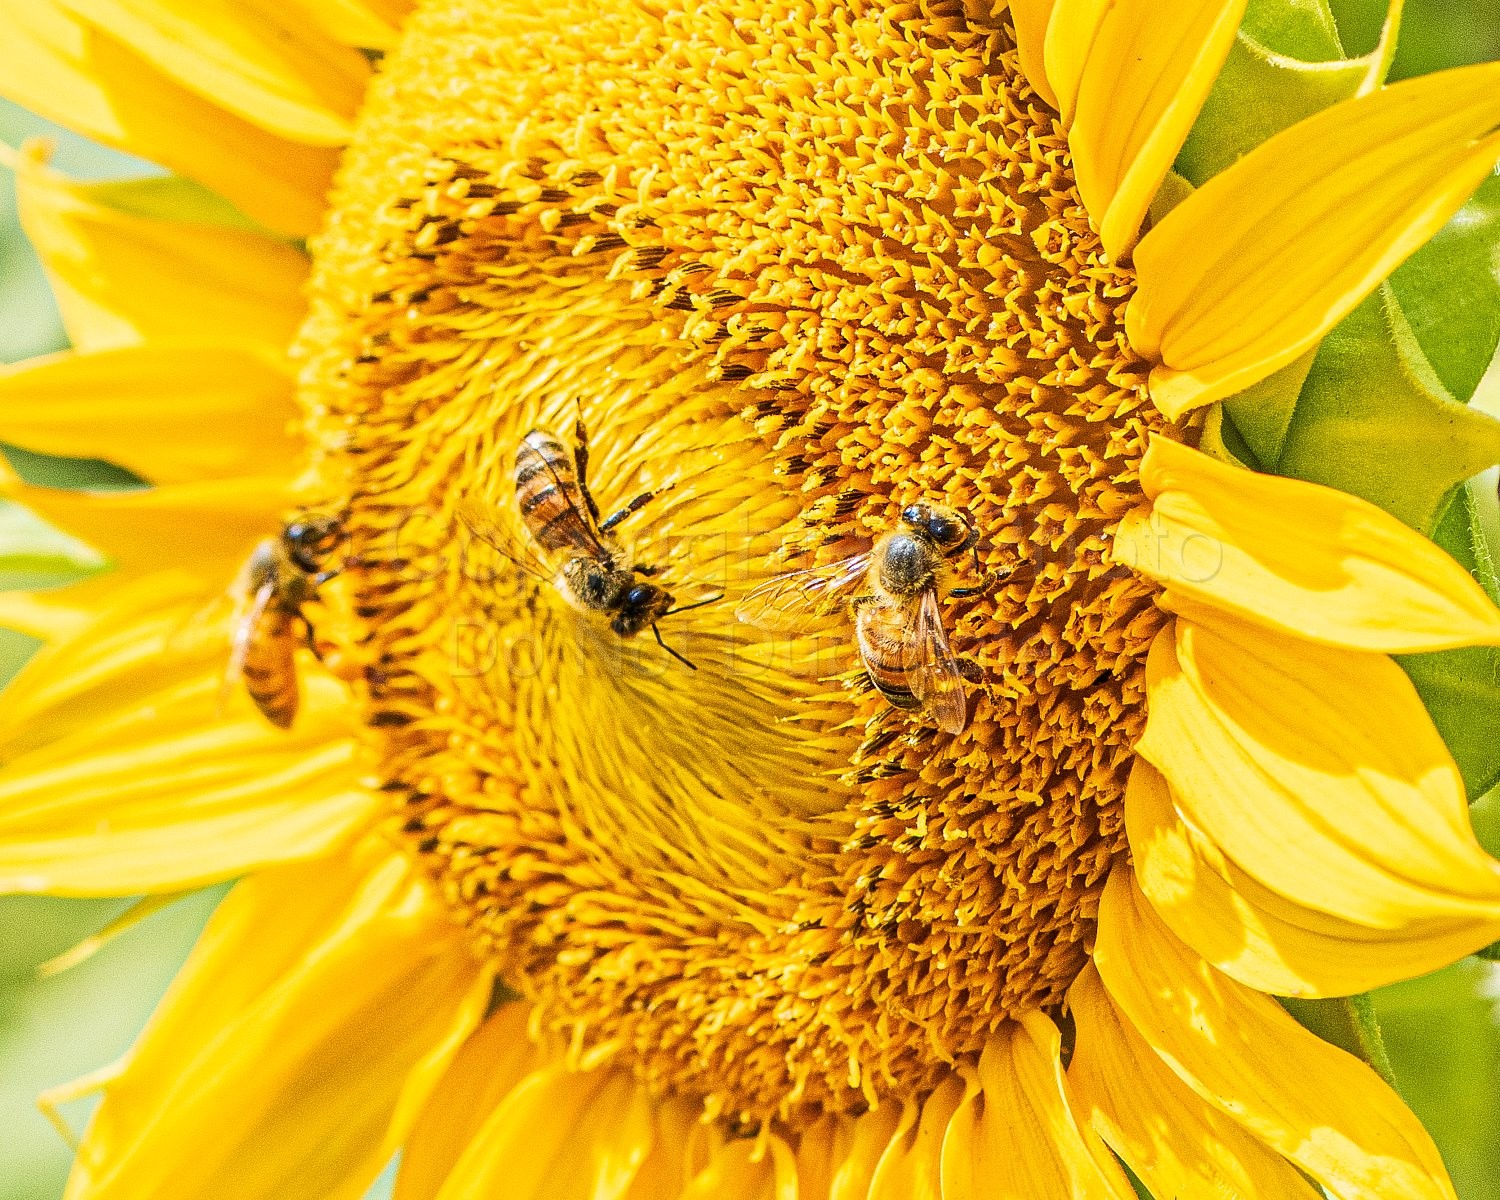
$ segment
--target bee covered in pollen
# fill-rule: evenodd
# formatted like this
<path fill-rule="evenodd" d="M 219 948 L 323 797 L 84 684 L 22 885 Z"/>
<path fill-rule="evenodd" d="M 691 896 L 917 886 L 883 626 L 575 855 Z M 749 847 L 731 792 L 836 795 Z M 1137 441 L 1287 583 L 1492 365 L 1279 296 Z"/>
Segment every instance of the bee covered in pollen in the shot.
<path fill-rule="evenodd" d="M 321 659 L 312 624 L 304 612 L 304 605 L 315 598 L 320 586 L 338 572 L 329 565 L 344 536 L 342 521 L 329 515 L 302 515 L 288 522 L 277 536 L 260 541 L 244 567 L 234 590 L 239 610 L 233 622 L 233 638 L 226 684 L 242 680 L 250 697 L 268 721 L 280 729 L 290 729 L 299 707 L 300 695 L 296 664 L 296 648 L 303 642 Z"/>
<path fill-rule="evenodd" d="M 719 595 L 676 608 L 673 595 L 651 580 L 658 568 L 634 562 L 611 535 L 613 530 L 655 497 L 653 490 L 640 494 L 603 521 L 587 483 L 588 440 L 582 419 L 577 422 L 573 453 L 552 433 L 537 428 L 526 434 L 516 452 L 514 470 L 517 515 L 525 531 L 524 539 L 509 527 L 495 507 L 471 498 L 459 502 L 459 516 L 471 532 L 522 570 L 553 585 L 576 610 L 608 617 L 610 629 L 621 638 L 631 638 L 649 625 L 660 647 L 691 669 L 697 666 L 663 641 L 657 621 L 716 601 Z"/>
<path fill-rule="evenodd" d="M 736 607 L 739 620 L 771 633 L 802 633 L 843 606 L 853 613 L 857 651 L 871 683 L 896 710 L 921 713 L 949 734 L 961 732 L 968 718 L 962 671 L 946 637 L 939 608 L 940 598 L 981 595 L 995 580 L 993 576 L 973 587 L 949 587 L 952 563 L 972 552 L 976 574 L 982 573 L 977 551 L 978 531 L 957 510 L 929 503 L 915 503 L 903 509 L 898 527 L 882 536 L 869 551 L 827 565 L 785 574 L 755 588 Z"/>

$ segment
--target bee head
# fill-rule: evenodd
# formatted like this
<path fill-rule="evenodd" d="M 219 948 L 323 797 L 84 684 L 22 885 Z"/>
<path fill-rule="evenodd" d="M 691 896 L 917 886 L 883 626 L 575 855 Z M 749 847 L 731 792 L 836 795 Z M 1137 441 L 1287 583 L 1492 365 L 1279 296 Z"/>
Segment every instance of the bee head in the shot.
<path fill-rule="evenodd" d="M 342 523 L 336 517 L 311 515 L 287 523 L 282 535 L 288 556 L 298 568 L 310 574 L 317 574 L 336 550 L 343 537 Z"/>
<path fill-rule="evenodd" d="M 630 585 L 623 595 L 611 624 L 613 631 L 621 636 L 632 636 L 646 626 L 654 623 L 672 607 L 673 597 L 663 589 L 651 583 L 635 582 Z"/>
<path fill-rule="evenodd" d="M 965 549 L 976 535 L 964 516 L 951 508 L 925 503 L 916 503 L 906 507 L 901 514 L 902 522 L 914 531 L 930 540 L 943 554 L 952 554 Z"/>

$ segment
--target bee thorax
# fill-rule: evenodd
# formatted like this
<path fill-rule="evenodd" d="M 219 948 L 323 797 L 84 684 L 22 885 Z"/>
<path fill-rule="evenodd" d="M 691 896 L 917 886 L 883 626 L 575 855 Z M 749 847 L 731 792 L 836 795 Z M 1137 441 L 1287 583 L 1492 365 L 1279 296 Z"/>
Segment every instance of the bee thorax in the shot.
<path fill-rule="evenodd" d="M 885 590 L 895 595 L 908 595 L 922 590 L 929 585 L 933 575 L 933 555 L 931 549 L 919 539 L 907 533 L 897 533 L 890 541 L 881 560 L 879 583 Z"/>

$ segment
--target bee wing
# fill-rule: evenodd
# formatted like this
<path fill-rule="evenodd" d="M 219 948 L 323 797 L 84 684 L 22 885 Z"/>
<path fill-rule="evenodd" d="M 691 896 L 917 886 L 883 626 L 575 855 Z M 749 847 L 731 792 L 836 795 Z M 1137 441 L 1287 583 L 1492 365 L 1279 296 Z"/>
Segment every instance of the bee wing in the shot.
<path fill-rule="evenodd" d="M 275 593 L 275 582 L 267 581 L 251 595 L 244 587 L 238 592 L 239 604 L 233 622 L 231 648 L 225 672 L 220 684 L 218 706 L 221 713 L 226 706 L 233 687 L 241 680 L 251 640 Z"/>
<path fill-rule="evenodd" d="M 967 706 L 962 676 L 943 627 L 935 588 L 924 592 L 906 629 L 903 662 L 912 692 L 927 713 L 941 729 L 954 734 L 961 732 L 967 721 Z"/>
<path fill-rule="evenodd" d="M 757 587 L 741 600 L 735 613 L 739 620 L 770 632 L 792 631 L 832 612 L 844 598 L 846 591 L 865 577 L 870 565 L 870 553 L 866 552 L 833 563 L 782 575 Z"/>
<path fill-rule="evenodd" d="M 514 522 L 506 520 L 496 507 L 471 497 L 460 501 L 457 507 L 457 515 L 470 533 L 499 553 L 523 572 L 545 582 L 551 582 L 552 571 L 540 554 L 530 536 Z"/>

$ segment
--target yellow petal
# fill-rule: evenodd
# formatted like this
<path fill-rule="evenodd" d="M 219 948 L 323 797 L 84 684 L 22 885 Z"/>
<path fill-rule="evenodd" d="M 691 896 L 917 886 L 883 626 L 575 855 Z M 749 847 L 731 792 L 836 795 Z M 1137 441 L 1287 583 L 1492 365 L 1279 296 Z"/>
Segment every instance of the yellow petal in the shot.
<path fill-rule="evenodd" d="M 891 1099 L 879 1107 L 854 1119 L 847 1152 L 834 1174 L 827 1194 L 829 1200 L 868 1200 L 872 1195 L 872 1182 L 880 1162 L 900 1129 L 904 1111 Z"/>
<path fill-rule="evenodd" d="M 242 230 L 143 218 L 94 202 L 86 186 L 72 183 L 43 165 L 44 149 L 34 144 L 22 153 L 16 180 L 21 221 L 52 282 L 70 339 L 80 350 L 100 350 L 152 340 L 195 339 L 240 344 L 272 354 L 283 352 L 300 322 L 303 310 L 301 287 L 307 272 L 306 256 L 286 242 Z"/>
<path fill-rule="evenodd" d="M 620 1200 L 651 1149 L 653 1130 L 650 1100 L 630 1072 L 605 1068 L 578 1072 L 559 1062 L 532 1073 L 491 1112 L 458 1161 L 438 1195 L 441 1200 L 490 1200 L 502 1191 L 508 1200 Z"/>
<path fill-rule="evenodd" d="M 291 498 L 288 479 L 259 477 L 100 493 L 36 487 L 12 482 L 3 492 L 105 554 L 127 575 L 176 567 L 190 571 L 209 585 L 226 588 L 257 542 L 278 527 Z"/>
<path fill-rule="evenodd" d="M 320 226 L 325 198 L 338 157 L 335 149 L 297 145 L 245 122 L 169 80 L 132 49 L 67 13 L 53 0 L 0 0 L 0 21 L 7 34 L 0 42 L 0 94 L 88 137 L 172 168 L 233 201 L 242 211 L 275 231 L 303 237 Z"/>
<path fill-rule="evenodd" d="M 1182 1083 L 1115 1009 L 1093 966 L 1087 965 L 1069 990 L 1069 1004 L 1076 1023 L 1076 1049 L 1068 1070 L 1068 1083 L 1077 1099 L 1078 1109 L 1156 1197 L 1275 1197 L 1279 1200 L 1318 1200 L 1318 1194 L 1282 1157 L 1268 1149 Z"/>
<path fill-rule="evenodd" d="M 1370 1068 L 1301 1028 L 1273 999 L 1226 978 L 1194 954 L 1162 925 L 1125 871 L 1115 871 L 1107 883 L 1102 900 L 1094 961 L 1111 999 L 1132 1027 L 1194 1092 L 1322 1183 L 1337 1200 L 1454 1200 L 1439 1154 L 1416 1118 Z"/>
<path fill-rule="evenodd" d="M 950 1122 L 968 1093 L 964 1081 L 955 1074 L 943 1081 L 919 1107 L 909 1103 L 903 1111 L 897 1129 L 879 1160 L 869 1190 L 869 1200 L 943 1200 L 941 1177 L 943 1144 Z"/>
<path fill-rule="evenodd" d="M 1374 929 L 1297 905 L 1259 884 L 1176 812 L 1164 778 L 1140 758 L 1133 767 L 1126 798 L 1126 820 L 1138 884 L 1170 930 L 1220 970 L 1251 987 L 1271 994 L 1306 997 L 1348 995 L 1431 972 L 1500 938 L 1500 919 L 1461 918 L 1418 920 L 1397 929 Z"/>
<path fill-rule="evenodd" d="M 368 64 L 361 54 L 329 37 L 298 5 L 268 0 L 62 0 L 72 13 L 131 47 L 181 85 L 251 123 L 296 142 L 335 146 L 347 140 L 369 76 Z"/>
<path fill-rule="evenodd" d="M 1368 502 L 1328 487 L 1235 468 L 1166 438 L 1153 438 L 1142 464 L 1141 481 L 1152 508 L 1127 514 L 1116 533 L 1114 559 L 1160 582 L 1170 590 L 1173 607 L 1206 622 L 1212 619 L 1203 606 L 1310 641 L 1386 653 L 1427 651 L 1476 644 L 1500 644 L 1500 612 L 1470 575 L 1442 549 Z"/>
<path fill-rule="evenodd" d="M 1131 250 L 1154 197 L 1183 144 L 1227 56 L 1248 0 L 1193 0 L 1166 5 L 1157 0 L 1116 0 L 1102 18 L 1079 83 L 1077 103 L 1069 138 L 1078 190 L 1109 256 L 1117 261 Z"/>
<path fill-rule="evenodd" d="M 1264 885 L 1302 905 L 1378 928 L 1394 929 L 1432 917 L 1493 919 L 1500 915 L 1500 866 L 1483 851 L 1472 834 L 1462 780 L 1406 675 L 1387 657 L 1316 646 L 1253 627 L 1232 624 L 1212 630 L 1180 619 L 1156 638 L 1147 662 L 1148 722 L 1137 750 L 1165 775 L 1186 818 Z"/>
<path fill-rule="evenodd" d="M 360 787 L 354 743 L 337 720 L 319 714 L 328 705 L 308 704 L 291 733 L 274 730 L 256 713 L 213 724 L 212 709 L 217 681 L 201 689 L 200 724 L 153 718 L 149 708 L 139 720 L 113 726 L 106 740 L 83 734 L 59 741 L 41 763 L 26 755 L 0 768 L 0 891 L 95 896 L 187 889 L 235 877 L 269 864 L 323 855 L 343 844 L 372 818 L 375 800 Z"/>
<path fill-rule="evenodd" d="M 414 7 L 410 0 L 294 0 L 323 30 L 347 45 L 378 50 L 388 50 L 394 48 L 402 24 Z"/>
<path fill-rule="evenodd" d="M 1485 64 L 1420 76 L 1331 107 L 1274 136 L 1189 196 L 1143 239 L 1135 254 L 1138 289 L 1127 311 L 1127 332 L 1137 351 L 1160 363 L 1151 374 L 1151 394 L 1158 407 L 1170 417 L 1242 390 L 1298 358 L 1356 306 L 1374 286 L 1438 230 L 1490 172 L 1500 152 L 1500 64 Z"/>
<path fill-rule="evenodd" d="M 289 431 L 297 413 L 291 399 L 292 380 L 281 362 L 235 346 L 151 344 L 89 354 L 65 354 L 0 369 L 0 439 L 48 454 L 110 460 L 155 483 L 175 483 L 253 474 L 296 460 L 297 443 Z"/>
<path fill-rule="evenodd" d="M 625 1195 L 624 1200 L 677 1200 L 697 1173 L 700 1164 L 695 1160 L 694 1146 L 707 1128 L 701 1122 L 702 1104 L 683 1097 L 659 1097 L 652 1105 L 654 1126 L 651 1148 Z"/>
<path fill-rule="evenodd" d="M 0 627 L 14 630 L 46 642 L 70 637 L 87 624 L 93 612 L 87 604 L 72 602 L 73 588 L 55 592 L 0 592 Z"/>
<path fill-rule="evenodd" d="M 74 632 L 43 648 L 0 694 L 0 758 L 7 762 L 77 733 L 90 732 L 138 713 L 145 706 L 142 697 L 204 679 L 221 669 L 228 656 L 228 628 L 194 619 L 203 607 L 201 584 L 179 575 L 155 574 L 126 582 L 109 573 L 100 580 L 107 586 L 93 611 L 79 614 L 80 623 Z M 61 593 L 68 596 L 90 586 L 93 582 Z"/>
<path fill-rule="evenodd" d="M 727 1142 L 717 1149 L 709 1166 L 694 1179 L 682 1194 L 682 1200 L 798 1200 L 796 1167 L 789 1150 L 779 1138 L 768 1137 L 765 1153 L 757 1158 L 757 1141 L 741 1137 Z"/>
<path fill-rule="evenodd" d="M 960 1106 L 949 1126 L 942 1153 L 942 1194 L 945 1200 L 1036 1200 L 1040 1197 L 1068 1197 L 1072 1200 L 1132 1200 L 1134 1190 L 1091 1128 L 1076 1121 L 1060 1062 L 1060 1038 L 1056 1025 L 1036 1010 L 1004 1028 L 987 1043 L 978 1066 L 979 1091 Z"/>
<path fill-rule="evenodd" d="M 513 1001 L 497 1011 L 470 1037 L 452 1061 L 404 1145 L 395 1190 L 395 1200 L 430 1200 L 437 1195 L 452 1169 L 486 1119 L 508 1094 L 540 1065 L 538 1049 L 527 1035 L 530 1006 Z"/>
<path fill-rule="evenodd" d="M 358 856 L 265 872 L 240 884 L 223 903 L 94 1116 L 69 1181 L 67 1200 L 122 1200 L 148 1196 L 193 1200 L 358 1200 L 406 1132 L 399 1114 L 413 1110 L 482 1015 L 490 983 L 468 953 L 466 938 L 414 878 L 406 861 L 373 840 Z"/>
<path fill-rule="evenodd" d="M 1044 46 L 1045 74 L 1057 98 L 1057 107 L 1065 124 L 1071 123 L 1085 67 L 1100 26 L 1112 0 L 1056 0 L 1047 28 Z"/>
<path fill-rule="evenodd" d="M 1017 50 L 1021 68 L 1027 80 L 1038 95 L 1054 108 L 1058 106 L 1057 97 L 1046 75 L 1044 52 L 1047 30 L 1056 0 L 1010 0 L 1010 11 L 1016 34 Z"/>

